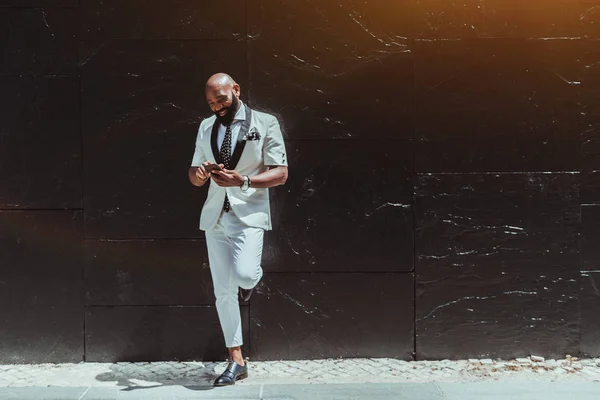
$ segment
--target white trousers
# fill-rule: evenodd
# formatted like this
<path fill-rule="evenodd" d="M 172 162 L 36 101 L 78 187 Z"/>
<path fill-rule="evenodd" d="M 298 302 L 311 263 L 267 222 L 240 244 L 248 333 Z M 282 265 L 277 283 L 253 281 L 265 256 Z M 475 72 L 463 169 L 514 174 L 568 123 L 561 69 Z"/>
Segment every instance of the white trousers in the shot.
<path fill-rule="evenodd" d="M 264 231 L 263 229 L 249 227 L 245 225 L 231 212 L 222 212 L 216 226 L 212 230 L 206 231 L 206 238 L 210 268 L 213 282 L 217 310 L 226 345 L 229 348 L 243 345 L 242 330 L 242 324 L 238 296 L 238 288 L 249 289 L 254 288 L 263 276 L 261 265 Z"/>

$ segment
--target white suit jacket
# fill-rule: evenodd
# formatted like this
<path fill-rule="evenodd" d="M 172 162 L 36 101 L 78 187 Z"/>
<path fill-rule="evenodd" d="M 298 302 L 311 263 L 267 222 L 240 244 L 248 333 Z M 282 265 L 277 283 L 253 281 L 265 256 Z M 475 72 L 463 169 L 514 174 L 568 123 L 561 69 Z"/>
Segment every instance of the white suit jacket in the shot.
<path fill-rule="evenodd" d="M 231 168 L 236 170 L 243 175 L 253 176 L 266 171 L 268 166 L 287 166 L 287 157 L 284 142 L 279 124 L 276 118 L 272 115 L 252 110 L 242 102 L 247 117 L 241 126 L 231 160 Z M 268 230 L 272 229 L 268 189 L 250 187 L 244 192 L 238 187 L 220 187 L 211 178 L 207 198 L 202 209 L 200 220 L 200 229 L 205 231 L 213 229 L 221 215 L 226 193 L 231 205 L 231 211 L 245 224 L 252 227 Z M 214 115 L 201 121 L 196 141 L 196 145 L 191 167 L 196 167 L 207 161 L 221 163 L 217 141 L 219 123 Z"/>

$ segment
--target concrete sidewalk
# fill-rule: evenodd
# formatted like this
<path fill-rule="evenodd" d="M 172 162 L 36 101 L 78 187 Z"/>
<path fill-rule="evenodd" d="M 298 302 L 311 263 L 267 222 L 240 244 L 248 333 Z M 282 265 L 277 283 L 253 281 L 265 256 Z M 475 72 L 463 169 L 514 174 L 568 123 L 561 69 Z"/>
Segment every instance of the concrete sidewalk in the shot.
<path fill-rule="evenodd" d="M 371 383 L 353 384 L 288 384 L 237 385 L 223 388 L 214 388 L 210 386 L 185 387 L 181 386 L 138 387 L 124 388 L 96 387 L 81 388 L 69 387 L 48 387 L 0 388 L 0 400 L 20 400 L 24 399 L 37 400 L 75 400 L 138 399 L 142 400 L 167 399 L 228 399 L 235 400 L 250 399 L 273 400 L 341 400 L 356 399 L 379 400 L 404 399 L 427 400 L 479 400 L 484 399 L 497 400 L 562 400 L 566 399 L 587 400 L 598 400 L 600 396 L 600 383 L 592 382 L 498 382 L 494 383 L 390 383 L 375 384 Z"/>
<path fill-rule="evenodd" d="M 250 377 L 232 387 L 214 388 L 211 382 L 227 367 L 225 362 L 164 362 L 51 364 L 23 365 L 0 365 L 0 399 L 63 400 L 120 399 L 305 399 L 315 400 L 324 399 L 406 399 L 431 400 L 435 399 L 462 400 L 476 399 L 547 400 L 557 399 L 600 400 L 600 359 L 579 359 L 569 356 L 561 360 L 545 360 L 539 356 L 505 361 L 501 360 L 416 361 L 410 362 L 393 359 L 340 359 L 250 362 Z"/>

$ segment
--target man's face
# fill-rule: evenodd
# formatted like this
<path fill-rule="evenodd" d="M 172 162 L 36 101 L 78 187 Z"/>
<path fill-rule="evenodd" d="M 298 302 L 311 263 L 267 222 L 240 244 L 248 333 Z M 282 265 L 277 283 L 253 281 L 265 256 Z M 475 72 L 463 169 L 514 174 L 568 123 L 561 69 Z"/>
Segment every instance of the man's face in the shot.
<path fill-rule="evenodd" d="M 223 87 L 207 92 L 207 101 L 211 110 L 222 124 L 227 125 L 232 122 L 239 105 L 239 88 L 233 87 Z"/>

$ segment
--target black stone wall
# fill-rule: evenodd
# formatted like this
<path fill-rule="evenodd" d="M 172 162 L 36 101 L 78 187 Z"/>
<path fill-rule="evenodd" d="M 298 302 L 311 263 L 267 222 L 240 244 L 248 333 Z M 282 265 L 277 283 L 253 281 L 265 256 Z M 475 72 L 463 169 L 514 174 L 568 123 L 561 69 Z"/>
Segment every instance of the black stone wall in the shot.
<path fill-rule="evenodd" d="M 483 1 L 407 0 L 233 0 L 226 3 L 192 0 L 0 0 L 0 317 L 0 363 L 223 359 L 224 347 L 215 310 L 203 234 L 196 229 L 205 191 L 191 187 L 186 178 L 199 122 L 210 114 L 203 95 L 204 82 L 213 72 L 228 71 L 242 86 L 242 98 L 255 108 L 277 114 L 285 129 L 291 170 L 288 185 L 271 191 L 275 229 L 266 237 L 264 287 L 243 307 L 247 354 L 253 359 L 356 357 L 439 358 L 600 355 L 600 10 L 592 0 L 487 0 Z"/>

